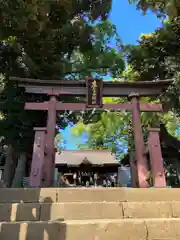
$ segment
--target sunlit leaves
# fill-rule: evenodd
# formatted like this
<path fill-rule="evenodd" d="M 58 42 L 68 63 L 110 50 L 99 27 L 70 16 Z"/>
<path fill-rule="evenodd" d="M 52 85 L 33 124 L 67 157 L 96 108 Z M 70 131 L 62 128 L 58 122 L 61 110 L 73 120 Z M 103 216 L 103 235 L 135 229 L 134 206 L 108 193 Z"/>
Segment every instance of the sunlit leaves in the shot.
<path fill-rule="evenodd" d="M 99 121 L 89 124 L 84 124 L 83 121 L 78 122 L 74 127 L 72 131 L 75 136 L 81 136 L 85 131 L 87 134 L 87 140 L 85 144 L 81 144 L 79 149 L 108 149 L 116 154 L 119 159 L 121 159 L 129 148 L 133 148 L 134 144 L 133 143 L 132 117 L 131 113 L 123 112 L 105 112 L 101 113 Z M 180 132 L 176 130 L 180 128 L 180 118 L 176 117 L 174 112 L 170 111 L 164 114 L 160 113 L 144 112 L 141 113 L 141 119 L 144 136 L 145 142 L 147 139 L 148 129 L 151 127 L 159 127 L 160 123 L 163 123 L 166 127 L 169 133 L 179 138 Z M 110 103 L 117 103 L 124 102 L 119 98 L 114 99 L 110 98 L 105 98 L 103 102 Z M 159 99 L 155 100 L 148 98 L 142 98 L 141 101 L 143 103 L 149 103 L 147 102 L 155 103 L 159 103 Z"/>
<path fill-rule="evenodd" d="M 81 121 L 79 121 L 75 126 L 74 128 L 73 126 L 72 133 L 74 136 L 81 136 L 84 132 L 88 132 L 88 127 L 90 127 L 86 125 Z"/>
<path fill-rule="evenodd" d="M 176 115 L 180 114 L 180 106 L 179 102 L 180 86 L 179 81 L 180 77 L 180 51 L 179 53 L 180 45 L 180 18 L 178 18 L 165 22 L 162 28 L 155 31 L 151 35 L 142 34 L 139 40 L 140 45 L 135 47 L 131 46 L 132 47 L 127 48 L 128 56 L 128 61 L 131 66 L 133 71 L 137 72 L 139 75 L 139 80 L 148 80 L 150 81 L 158 79 L 172 79 L 175 81 L 161 97 L 161 102 L 165 103 L 166 107 L 170 109 L 175 109 Z"/>
<path fill-rule="evenodd" d="M 131 81 L 135 81 L 139 79 L 139 75 L 140 75 L 137 71 L 136 72 L 130 64 L 128 65 L 127 66 L 123 72 L 122 75 L 123 78 L 128 80 Z"/>
<path fill-rule="evenodd" d="M 64 139 L 63 138 L 62 134 L 59 132 L 55 137 L 54 141 L 54 145 L 57 151 L 60 152 L 66 148 L 66 143 Z"/>
<path fill-rule="evenodd" d="M 101 113 L 100 118 L 98 121 L 90 124 L 83 124 L 83 122 L 79 122 L 79 123 L 75 125 L 72 131 L 76 136 L 80 136 L 85 132 L 87 132 L 87 141 L 85 145 L 86 148 L 95 149 L 108 149 L 113 152 L 117 154 L 118 156 L 122 156 L 122 155 L 128 147 L 128 133 L 129 131 L 128 122 L 130 118 L 130 114 L 125 112 L 112 112 L 108 111 L 108 112 L 104 111 L 106 112 Z M 120 99 L 116 98 L 114 99 L 110 98 L 106 98 L 102 101 L 105 103 L 116 103 L 121 101 Z M 81 145 L 80 148 L 84 148 L 84 145 Z"/>
<path fill-rule="evenodd" d="M 173 1 L 175 0 L 129 0 L 129 4 L 130 3 L 136 4 L 137 8 L 142 10 L 145 14 L 148 9 L 149 9 L 156 13 L 158 17 L 165 17 L 167 13 L 167 15 L 172 18 L 179 16 L 180 12 L 180 2 L 179 0 Z"/>

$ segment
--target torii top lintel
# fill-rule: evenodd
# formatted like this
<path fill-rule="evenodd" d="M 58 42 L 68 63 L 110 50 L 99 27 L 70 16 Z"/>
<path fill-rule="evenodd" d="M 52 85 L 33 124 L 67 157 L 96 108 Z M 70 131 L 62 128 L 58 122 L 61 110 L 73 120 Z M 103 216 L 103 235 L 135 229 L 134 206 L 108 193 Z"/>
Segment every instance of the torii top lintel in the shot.
<path fill-rule="evenodd" d="M 27 93 L 42 94 L 67 95 L 84 96 L 88 95 L 87 94 L 88 83 L 95 81 L 101 90 L 101 96 L 108 97 L 126 97 L 133 92 L 139 93 L 139 96 L 156 96 L 158 95 L 169 86 L 173 82 L 170 80 L 144 81 L 131 82 L 121 81 L 117 82 L 103 81 L 100 79 L 88 79 L 89 81 L 54 80 L 44 80 L 24 78 L 11 77 L 10 79 L 18 84 L 19 87 L 24 87 Z"/>

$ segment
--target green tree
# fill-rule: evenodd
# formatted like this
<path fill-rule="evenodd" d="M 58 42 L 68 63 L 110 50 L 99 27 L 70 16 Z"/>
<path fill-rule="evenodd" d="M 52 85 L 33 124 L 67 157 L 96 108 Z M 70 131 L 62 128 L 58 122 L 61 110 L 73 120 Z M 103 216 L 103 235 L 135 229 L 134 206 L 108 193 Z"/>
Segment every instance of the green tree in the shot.
<path fill-rule="evenodd" d="M 124 64 L 120 50 L 120 43 L 115 26 L 110 23 L 107 19 L 111 6 L 111 0 L 107 1 L 75 1 L 71 1 L 21 0 L 9 1 L 11 0 L 1 1 L 0 8 L 0 17 L 1 21 L 0 32 L 0 73 L 4 76 L 1 80 L 0 85 L 1 86 L 0 103 L 1 114 L 0 125 L 1 134 L 4 145 L 12 146 L 16 153 L 28 153 L 32 151 L 33 134 L 32 128 L 36 126 L 45 126 L 46 122 L 46 115 L 41 112 L 36 112 L 36 119 L 33 111 L 24 111 L 24 101 L 36 101 L 43 100 L 43 96 L 30 96 L 26 94 L 9 80 L 9 76 L 49 79 L 66 77 L 78 80 L 92 74 L 105 74 L 110 72 L 113 74 L 119 75 L 123 68 Z M 117 51 L 109 45 L 110 41 L 116 37 Z M 66 126 L 68 122 L 58 121 L 62 128 Z M 76 116 L 73 114 L 70 120 L 76 121 Z M 68 101 L 77 100 L 75 99 L 68 99 Z"/>
<path fill-rule="evenodd" d="M 167 15 L 172 18 L 176 17 L 180 15 L 180 1 L 178 0 L 129 0 L 129 3 L 134 4 L 136 4 L 137 8 L 137 9 L 141 9 L 144 13 L 145 14 L 148 9 L 149 9 L 157 14 L 157 16 L 162 17 L 166 17 Z"/>
<path fill-rule="evenodd" d="M 85 148 L 90 149 L 108 149 L 114 153 L 116 153 L 118 158 L 121 159 L 129 148 L 134 148 L 132 126 L 132 117 L 131 113 L 125 112 L 105 112 L 100 112 L 100 117 L 96 121 L 95 112 L 93 116 L 90 123 L 85 122 L 83 116 L 77 124 L 73 127 L 72 132 L 75 137 L 83 136 L 84 132 L 87 133 L 87 141 L 79 146 L 81 150 Z M 141 119 L 145 140 L 147 139 L 147 132 L 148 128 L 153 126 L 160 125 L 160 123 L 165 125 L 169 133 L 176 137 L 180 140 L 180 136 L 176 131 L 180 126 L 180 117 L 176 117 L 172 111 L 163 114 L 161 113 L 149 113 L 145 112 L 141 113 Z M 115 98 L 117 99 L 109 98 L 103 100 L 106 103 L 123 103 L 127 99 Z M 158 100 L 154 101 L 148 98 L 142 98 L 140 102 L 145 103 L 151 102 L 158 103 Z M 97 110 L 97 114 L 99 114 L 99 110 Z"/>
<path fill-rule="evenodd" d="M 180 21 L 180 17 L 164 23 L 163 27 L 155 31 L 151 34 L 145 34 L 140 37 L 138 46 L 127 46 L 127 56 L 128 62 L 131 66 L 133 70 L 139 74 L 139 80 L 146 80 L 150 81 L 158 79 L 174 79 L 173 84 L 169 88 L 167 92 L 163 95 L 161 99 L 166 105 L 170 110 L 174 111 L 175 115 L 179 115 L 180 111 L 179 99 L 179 95 L 180 87 L 179 89 L 180 64 L 179 51 Z"/>

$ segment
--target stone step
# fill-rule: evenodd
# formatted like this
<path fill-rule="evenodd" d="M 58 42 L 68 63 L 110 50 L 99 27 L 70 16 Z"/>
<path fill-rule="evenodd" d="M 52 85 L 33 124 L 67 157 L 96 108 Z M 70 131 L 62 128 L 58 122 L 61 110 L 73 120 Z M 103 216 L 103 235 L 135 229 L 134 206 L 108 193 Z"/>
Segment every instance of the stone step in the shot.
<path fill-rule="evenodd" d="M 176 202 L 87 202 L 58 203 L 36 203 L 4 204 L 0 204 L 0 221 L 12 222 L 15 221 L 48 221 L 77 220 L 100 219 L 109 219 L 144 218 L 180 218 L 180 201 Z"/>
<path fill-rule="evenodd" d="M 123 201 L 133 202 L 148 201 L 180 201 L 180 189 L 162 188 L 137 189 L 133 188 L 47 188 L 37 189 L 39 188 L 34 189 L 28 188 L 30 189 L 0 189 L 0 203 L 9 203 L 32 202 L 34 203 L 39 202 L 47 202 L 51 203 L 56 202 L 99 202 L 104 201 L 108 202 Z"/>
<path fill-rule="evenodd" d="M 164 219 L 166 218 L 159 219 L 155 219 L 117 219 L 116 220 L 112 219 L 102 220 L 103 219 L 91 220 L 75 220 L 60 222 L 41 222 L 5 223 L 0 223 L 0 239 L 3 240 L 70 240 L 76 240 L 80 239 L 89 240 L 152 240 L 180 240 L 180 219 Z"/>

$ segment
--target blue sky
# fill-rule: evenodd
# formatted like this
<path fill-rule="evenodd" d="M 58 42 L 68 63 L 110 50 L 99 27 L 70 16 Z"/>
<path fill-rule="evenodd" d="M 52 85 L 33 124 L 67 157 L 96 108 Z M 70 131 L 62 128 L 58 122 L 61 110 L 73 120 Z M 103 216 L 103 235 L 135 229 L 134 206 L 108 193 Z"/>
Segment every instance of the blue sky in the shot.
<path fill-rule="evenodd" d="M 148 12 L 146 16 L 143 16 L 141 12 L 136 10 L 136 6 L 134 5 L 130 5 L 128 4 L 128 0 L 113 0 L 112 13 L 111 11 L 110 18 L 112 22 L 112 23 L 116 25 L 119 34 L 123 43 L 126 44 L 136 44 L 137 42 L 138 37 L 143 33 L 150 33 L 161 26 L 161 22 L 157 19 L 155 15 L 149 12 Z M 71 149 L 72 150 L 77 149 L 77 144 L 81 143 L 81 138 L 77 139 L 73 138 L 71 134 L 71 127 L 69 126 L 64 130 L 62 132 L 65 141 L 67 145 L 67 149 Z"/>
<path fill-rule="evenodd" d="M 112 22 L 116 25 L 117 29 L 123 43 L 125 44 L 129 43 L 132 44 L 136 44 L 136 41 L 141 34 L 144 33 L 150 33 L 155 29 L 160 27 L 161 23 L 153 13 L 149 12 L 148 12 L 146 16 L 142 15 L 141 11 L 136 10 L 136 6 L 132 4 L 128 4 L 128 0 L 113 0 L 112 12 L 111 13 L 110 18 Z"/>

